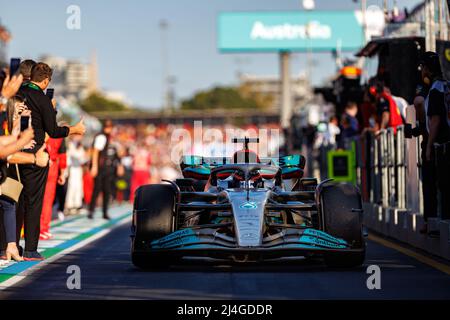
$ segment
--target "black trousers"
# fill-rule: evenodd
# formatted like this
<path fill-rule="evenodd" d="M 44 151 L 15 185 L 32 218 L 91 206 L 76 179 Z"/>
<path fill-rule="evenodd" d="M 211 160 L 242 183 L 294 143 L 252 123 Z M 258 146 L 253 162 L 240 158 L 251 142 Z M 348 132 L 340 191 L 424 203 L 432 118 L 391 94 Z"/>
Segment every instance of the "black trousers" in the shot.
<path fill-rule="evenodd" d="M 22 193 L 17 206 L 17 234 L 17 242 L 19 242 L 21 229 L 24 225 L 25 245 L 25 251 L 36 251 L 38 246 L 40 231 L 40 220 L 45 189 L 48 173 L 48 167 L 42 168 L 31 165 L 20 165 L 19 169 L 23 186 Z"/>
<path fill-rule="evenodd" d="M 67 193 L 67 180 L 66 183 L 63 185 L 61 185 L 57 184 L 56 189 L 56 199 L 58 203 L 58 211 L 64 212 L 66 195 Z"/>
<path fill-rule="evenodd" d="M 428 161 L 422 156 L 422 187 L 424 210 L 424 219 L 426 222 L 429 218 L 433 218 L 437 217 L 437 199 L 436 168 L 434 160 Z"/>
<path fill-rule="evenodd" d="M 103 211 L 103 216 L 106 217 L 108 216 L 108 212 L 109 202 L 111 197 L 112 189 L 114 181 L 114 171 L 109 168 L 99 168 L 98 174 L 94 181 L 94 188 L 89 208 L 90 216 L 94 213 L 98 196 L 102 193 L 103 195 L 103 201 L 102 205 Z"/>
<path fill-rule="evenodd" d="M 5 228 L 4 223 L 4 215 L 3 208 L 0 207 L 0 251 L 5 251 L 7 247 L 6 236 Z"/>

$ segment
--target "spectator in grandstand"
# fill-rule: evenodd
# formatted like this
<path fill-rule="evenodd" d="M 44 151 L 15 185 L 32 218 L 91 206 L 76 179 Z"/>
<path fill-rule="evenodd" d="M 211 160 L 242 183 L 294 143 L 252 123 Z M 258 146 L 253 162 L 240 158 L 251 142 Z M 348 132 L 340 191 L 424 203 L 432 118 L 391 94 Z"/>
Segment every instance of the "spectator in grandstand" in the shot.
<path fill-rule="evenodd" d="M 426 160 L 436 164 L 436 176 L 439 190 L 441 207 L 441 219 L 450 219 L 450 200 L 448 196 L 450 193 L 450 153 L 449 149 L 450 143 L 450 113 L 448 100 L 449 90 L 448 81 L 444 80 L 440 63 L 439 55 L 433 52 L 426 52 L 421 59 L 420 67 L 423 81 L 426 84 L 431 86 L 424 103 L 424 107 L 426 118 L 425 124 L 428 135 L 428 140 L 426 145 L 425 156 Z"/>

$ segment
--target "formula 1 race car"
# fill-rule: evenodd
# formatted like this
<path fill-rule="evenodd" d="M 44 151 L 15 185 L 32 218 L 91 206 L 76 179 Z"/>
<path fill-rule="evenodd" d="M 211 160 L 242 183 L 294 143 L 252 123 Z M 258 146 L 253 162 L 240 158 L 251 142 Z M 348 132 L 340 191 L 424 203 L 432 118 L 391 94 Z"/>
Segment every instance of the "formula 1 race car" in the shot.
<path fill-rule="evenodd" d="M 233 143 L 244 143 L 244 149 L 236 152 L 231 158 L 205 158 L 198 156 L 183 156 L 180 165 L 184 178 L 162 184 L 142 186 L 136 191 L 132 223 L 132 263 L 139 268 L 159 268 L 175 264 L 183 257 L 206 257 L 239 262 L 253 262 L 292 256 L 323 257 L 326 265 L 336 267 L 350 267 L 362 265 L 365 258 L 365 243 L 362 227 L 362 203 L 359 191 L 352 184 L 337 183 L 327 180 L 318 184 L 316 179 L 302 177 L 306 159 L 300 155 L 261 159 L 247 147 L 249 143 L 257 143 L 260 139 L 233 139 Z"/>

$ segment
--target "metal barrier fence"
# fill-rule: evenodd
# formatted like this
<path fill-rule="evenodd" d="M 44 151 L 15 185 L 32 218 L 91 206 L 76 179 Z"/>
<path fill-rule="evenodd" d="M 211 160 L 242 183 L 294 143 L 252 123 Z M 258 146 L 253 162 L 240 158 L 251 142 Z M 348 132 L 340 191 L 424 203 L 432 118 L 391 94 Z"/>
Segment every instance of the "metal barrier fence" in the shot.
<path fill-rule="evenodd" d="M 361 189 L 364 201 L 381 205 L 386 208 L 393 207 L 402 209 L 406 208 L 406 176 L 407 164 L 405 135 L 403 126 L 398 126 L 396 134 L 393 128 L 382 130 L 376 135 L 371 132 L 367 132 L 362 135 L 359 140 L 355 141 L 355 154 L 357 177 L 357 182 Z"/>
<path fill-rule="evenodd" d="M 370 132 L 364 133 L 354 144 L 357 181 L 363 197 L 364 215 L 364 223 L 369 229 L 409 244 L 433 254 L 450 260 L 450 220 L 443 215 L 446 205 L 443 204 L 450 194 L 448 184 L 442 185 L 443 181 L 449 181 L 450 156 L 446 153 L 445 149 L 450 147 L 448 143 L 440 146 L 442 155 L 440 159 L 435 145 L 435 154 L 437 169 L 437 195 L 438 208 L 437 217 L 425 220 L 424 216 L 423 185 L 421 150 L 422 137 L 409 139 L 405 139 L 405 128 L 401 126 L 396 129 L 396 133 L 393 129 L 382 130 L 376 135 Z M 435 232 L 431 238 L 427 233 L 422 233 L 427 222 L 426 230 Z M 438 231 L 439 237 L 435 236 Z"/>

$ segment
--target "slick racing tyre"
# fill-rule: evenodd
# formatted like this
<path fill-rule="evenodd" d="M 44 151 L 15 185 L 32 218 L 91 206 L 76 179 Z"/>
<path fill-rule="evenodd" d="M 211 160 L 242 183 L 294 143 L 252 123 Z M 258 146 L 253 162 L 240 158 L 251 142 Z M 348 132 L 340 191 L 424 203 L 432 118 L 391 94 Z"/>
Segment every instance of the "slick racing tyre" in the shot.
<path fill-rule="evenodd" d="M 365 257 L 365 243 L 362 228 L 362 203 L 360 194 L 357 188 L 350 184 L 344 183 L 327 183 L 321 187 L 319 192 L 320 198 L 320 208 L 323 221 L 323 225 L 324 231 L 335 237 L 346 240 L 350 244 L 352 249 L 359 250 L 354 252 L 332 252 L 324 254 L 325 262 L 329 267 L 355 267 L 363 264 Z"/>
<path fill-rule="evenodd" d="M 156 256 L 150 252 L 150 243 L 154 240 L 158 239 L 167 235 L 174 231 L 174 212 L 175 192 L 171 185 L 162 184 L 160 185 L 146 185 L 141 187 L 136 191 L 133 214 L 132 235 L 132 263 L 137 267 L 146 269 L 155 267 L 157 268 L 166 266 L 170 264 L 172 260 L 160 255 Z"/>

